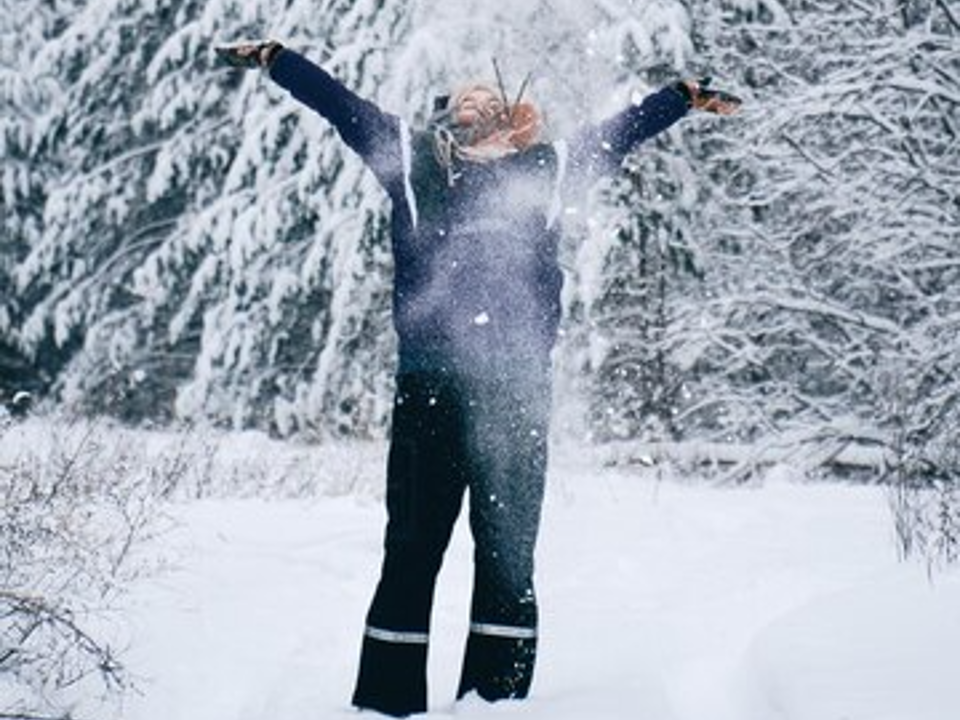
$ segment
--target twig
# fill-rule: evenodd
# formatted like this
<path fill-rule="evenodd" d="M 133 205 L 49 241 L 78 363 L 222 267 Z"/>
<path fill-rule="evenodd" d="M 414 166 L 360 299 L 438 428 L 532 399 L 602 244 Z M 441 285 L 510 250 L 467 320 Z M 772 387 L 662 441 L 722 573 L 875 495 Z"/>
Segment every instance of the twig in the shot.
<path fill-rule="evenodd" d="M 960 19 L 954 16 L 948 4 L 943 0 L 936 0 L 936 4 L 942 9 L 948 21 L 955 29 L 960 30 Z"/>

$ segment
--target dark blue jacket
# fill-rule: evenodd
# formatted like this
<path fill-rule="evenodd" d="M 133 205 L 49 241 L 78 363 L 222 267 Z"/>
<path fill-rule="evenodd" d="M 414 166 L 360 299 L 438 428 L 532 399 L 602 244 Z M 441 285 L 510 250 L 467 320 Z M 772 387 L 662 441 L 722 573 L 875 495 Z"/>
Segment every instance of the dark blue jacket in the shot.
<path fill-rule="evenodd" d="M 584 128 L 566 142 L 538 145 L 501 159 L 483 163 L 457 162 L 454 182 L 436 157 L 432 132 L 411 132 L 401 120 L 359 97 L 323 70 L 291 50 L 282 50 L 271 67 L 271 78 L 331 122 L 344 140 L 373 171 L 392 201 L 391 228 L 394 259 L 394 323 L 399 336 L 400 372 L 446 369 L 465 374 L 549 374 L 549 358 L 560 322 L 562 274 L 558 263 L 560 192 L 568 174 L 594 174 L 615 170 L 633 147 L 669 127 L 688 111 L 687 101 L 679 91 L 666 88 L 598 125 Z"/>

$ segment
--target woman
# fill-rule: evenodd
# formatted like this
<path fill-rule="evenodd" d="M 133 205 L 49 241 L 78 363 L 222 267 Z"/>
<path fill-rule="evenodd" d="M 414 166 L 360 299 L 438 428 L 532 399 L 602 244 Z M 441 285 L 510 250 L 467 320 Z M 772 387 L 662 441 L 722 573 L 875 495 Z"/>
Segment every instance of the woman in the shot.
<path fill-rule="evenodd" d="M 391 228 L 395 268 L 392 309 L 399 340 L 399 364 L 387 474 L 387 524 L 381 577 L 367 617 L 354 705 L 398 716 L 427 710 L 426 663 L 434 585 L 465 491 L 469 489 L 469 521 L 475 544 L 471 623 L 457 697 L 473 692 L 490 701 L 528 695 L 537 647 L 537 607 L 533 581 L 533 559 L 544 489 L 550 404 L 550 357 L 560 320 L 562 275 L 558 263 L 560 195 L 566 176 L 615 171 L 633 147 L 669 127 L 692 107 L 729 115 L 739 101 L 687 81 L 664 89 L 599 125 L 584 128 L 564 144 L 540 142 L 541 118 L 535 107 L 486 84 L 470 85 L 439 104 L 427 130 L 411 131 L 404 122 L 354 94 L 322 69 L 275 42 L 219 48 L 220 56 L 234 66 L 267 68 L 271 78 L 329 121 L 372 170 L 392 201 Z"/>

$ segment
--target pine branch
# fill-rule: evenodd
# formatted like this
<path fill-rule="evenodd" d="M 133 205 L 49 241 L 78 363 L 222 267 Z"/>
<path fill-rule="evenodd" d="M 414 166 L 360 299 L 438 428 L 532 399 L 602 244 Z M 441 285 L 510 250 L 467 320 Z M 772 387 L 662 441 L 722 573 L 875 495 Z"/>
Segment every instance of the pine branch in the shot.
<path fill-rule="evenodd" d="M 950 7 L 945 0 L 936 0 L 936 4 L 940 7 L 946 17 L 948 22 L 957 30 L 960 30 L 960 18 L 954 15 L 954 14 Z"/>

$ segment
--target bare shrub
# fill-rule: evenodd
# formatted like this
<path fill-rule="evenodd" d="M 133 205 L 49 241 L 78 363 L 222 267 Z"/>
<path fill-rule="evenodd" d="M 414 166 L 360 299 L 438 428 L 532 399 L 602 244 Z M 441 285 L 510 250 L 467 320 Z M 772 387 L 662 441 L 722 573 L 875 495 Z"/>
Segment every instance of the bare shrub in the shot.
<path fill-rule="evenodd" d="M 74 718 L 99 713 L 132 687 L 132 678 L 120 661 L 124 639 L 117 604 L 134 579 L 155 569 L 159 561 L 147 542 L 165 526 L 159 502 L 176 487 L 184 471 L 184 464 L 152 465 L 137 461 L 135 446 L 113 440 L 95 424 L 62 422 L 15 424 L 0 424 L 0 718 Z"/>

